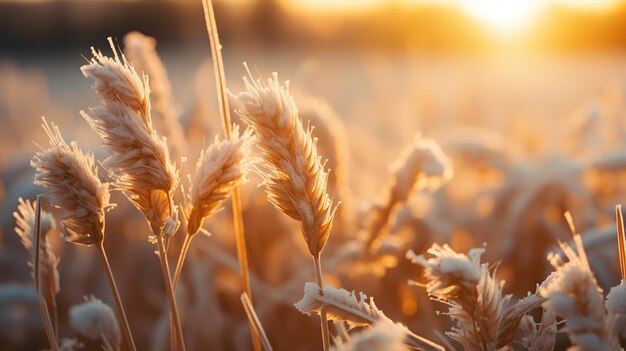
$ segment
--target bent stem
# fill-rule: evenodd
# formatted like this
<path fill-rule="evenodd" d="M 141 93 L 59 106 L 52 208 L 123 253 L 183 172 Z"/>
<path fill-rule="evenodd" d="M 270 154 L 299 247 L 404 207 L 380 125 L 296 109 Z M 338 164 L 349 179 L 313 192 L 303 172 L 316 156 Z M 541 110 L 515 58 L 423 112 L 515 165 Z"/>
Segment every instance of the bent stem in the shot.
<path fill-rule="evenodd" d="M 191 235 L 187 234 L 184 240 L 178 259 L 175 271 L 173 282 L 173 290 L 176 291 L 177 286 L 180 276 L 186 255 L 190 246 L 191 241 L 193 237 L 193 235 Z"/>
<path fill-rule="evenodd" d="M 323 349 L 326 351 L 330 350 L 330 342 L 329 331 L 325 306 L 321 305 L 320 314 L 321 329 L 323 344 Z M 317 285 L 320 287 L 320 295 L 324 296 L 323 295 L 323 287 L 321 267 L 320 254 L 314 256 L 315 276 Z"/>
<path fill-rule="evenodd" d="M 41 205 L 42 197 L 41 195 L 37 195 L 35 214 L 35 229 L 34 256 L 34 281 L 37 294 L 40 313 L 43 320 L 44 328 L 50 346 L 52 351 L 58 351 L 58 346 L 47 304 L 41 293 L 40 274 L 40 255 L 41 233 Z"/>
<path fill-rule="evenodd" d="M 245 310 L 249 320 L 251 324 L 255 325 L 255 329 L 259 334 L 265 351 L 273 351 L 272 347 L 261 323 L 247 294 L 245 292 L 241 294 L 241 298 L 242 304 Z"/>
<path fill-rule="evenodd" d="M 159 257 L 166 290 L 170 306 L 171 320 L 174 324 L 175 336 L 178 345 L 178 349 L 182 351 L 186 350 L 185 348 L 181 324 L 172 284 L 171 276 L 167 259 L 162 235 L 157 235 L 157 242 L 159 253 Z"/>
<path fill-rule="evenodd" d="M 230 139 L 232 125 L 230 114 L 223 61 L 221 53 L 221 45 L 219 39 L 215 17 L 211 0 L 202 0 L 206 26 L 209 38 L 215 75 L 222 126 L 225 138 Z M 248 263 L 243 222 L 239 192 L 238 188 L 234 187 L 231 193 L 232 197 L 232 208 L 238 259 L 240 266 L 240 272 L 244 291 L 248 296 L 252 304 L 252 294 L 250 284 Z M 258 333 L 256 332 L 253 324 L 250 324 L 253 347 L 255 351 L 261 351 L 261 345 Z"/>
<path fill-rule="evenodd" d="M 121 323 L 123 333 L 125 342 L 129 350 L 135 351 L 136 349 L 134 341 L 120 296 L 110 265 L 103 243 L 100 243 L 97 247 L 104 266 L 106 271 L 109 284 L 112 294 L 114 298 L 118 317 Z"/>

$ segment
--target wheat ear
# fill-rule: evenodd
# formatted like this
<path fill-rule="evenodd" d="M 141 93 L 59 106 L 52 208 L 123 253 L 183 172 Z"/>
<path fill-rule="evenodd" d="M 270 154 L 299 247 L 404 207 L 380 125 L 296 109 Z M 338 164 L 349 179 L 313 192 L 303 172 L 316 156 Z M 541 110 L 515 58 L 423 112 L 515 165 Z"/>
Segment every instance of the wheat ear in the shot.
<path fill-rule="evenodd" d="M 174 276 L 173 287 L 176 288 L 185 258 L 192 239 L 200 230 L 204 219 L 216 213 L 230 196 L 233 188 L 244 182 L 253 160 L 250 154 L 251 134 L 250 130 L 240 134 L 239 127 L 235 125 L 230 139 L 221 141 L 216 137 L 214 142 L 207 149 L 202 151 L 196 164 L 196 168 L 191 180 L 191 184 L 189 190 L 186 194 L 188 206 L 184 212 L 187 222 L 187 233 L 178 260 Z"/>
<path fill-rule="evenodd" d="M 53 205 L 62 209 L 65 215 L 61 222 L 62 234 L 64 239 L 75 244 L 93 246 L 97 248 L 106 270 L 111 290 L 116 303 L 117 313 L 123 328 L 125 342 L 130 350 L 135 350 L 134 342 L 119 293 L 104 248 L 105 218 L 105 212 L 115 206 L 110 203 L 109 184 L 100 182 L 99 171 L 93 154 L 83 152 L 75 142 L 66 143 L 57 127 L 47 122 L 44 117 L 42 125 L 50 140 L 50 148 L 37 153 L 30 164 L 36 169 L 35 184 L 42 185 L 48 189 L 47 193 Z"/>
<path fill-rule="evenodd" d="M 231 119 L 223 60 L 221 53 L 222 46 L 219 37 L 212 2 L 211 0 L 202 0 L 205 22 L 210 43 L 217 90 L 222 127 L 225 139 L 230 139 L 232 133 L 231 128 L 232 124 Z M 232 204 L 233 220 L 238 258 L 243 289 L 252 303 L 253 299 L 250 283 L 248 261 L 240 196 L 238 187 L 232 188 Z M 251 323 L 252 343 L 255 351 L 261 351 L 261 346 L 259 336 L 255 331 Z"/>
<path fill-rule="evenodd" d="M 323 282 L 321 268 L 320 255 L 328 239 L 332 225 L 332 221 L 337 208 L 326 191 L 328 176 L 318 155 L 311 127 L 305 130 L 298 116 L 298 110 L 286 84 L 281 84 L 276 73 L 266 82 L 254 79 L 248 69 L 248 77 L 243 77 L 247 92 L 239 93 L 238 98 L 241 105 L 239 113 L 255 132 L 255 143 L 261 151 L 261 157 L 265 162 L 258 167 L 258 172 L 263 179 L 269 201 L 279 210 L 301 223 L 301 229 L 314 262 L 315 275 L 318 285 L 322 286 Z M 321 320 L 322 336 L 325 350 L 330 348 L 329 330 L 322 307 Z"/>
<path fill-rule="evenodd" d="M 608 326 L 603 294 L 591 270 L 581 238 L 576 232 L 570 215 L 566 212 L 566 216 L 574 237 L 575 249 L 561 242 L 560 246 L 568 261 L 564 263 L 559 255 L 549 255 L 550 262 L 556 270 L 554 277 L 548 284 L 540 289 L 541 295 L 547 299 L 543 306 L 548 310 L 552 311 L 558 316 L 567 320 L 566 328 L 573 344 L 582 349 L 595 349 L 602 348 L 608 350 L 619 350 L 619 344 Z"/>
<path fill-rule="evenodd" d="M 455 252 L 447 244 L 442 246 L 434 244 L 427 252 L 434 256 L 427 259 L 421 255 L 415 255 L 411 250 L 407 254 L 407 258 L 424 268 L 424 275 L 427 280 L 426 289 L 430 296 L 436 300 L 446 303 L 450 307 L 446 314 L 456 323 L 446 335 L 462 344 L 465 349 L 476 350 L 494 350 L 507 345 L 512 341 L 521 317 L 530 310 L 540 305 L 543 299 L 532 295 L 509 308 L 505 309 L 511 297 L 502 295 L 502 288 L 504 283 L 495 279 L 495 272 L 490 272 L 487 263 L 481 263 L 481 256 L 484 252 L 484 248 L 470 250 L 468 255 Z"/>
<path fill-rule="evenodd" d="M 436 142 L 428 139 L 421 139 L 416 137 L 403 151 L 400 156 L 391 166 L 392 174 L 388 182 L 387 195 L 386 200 L 374 206 L 369 215 L 371 222 L 368 229 L 369 234 L 364 245 L 364 255 L 371 254 L 377 242 L 384 234 L 391 221 L 394 209 L 406 203 L 414 192 L 427 187 L 434 188 L 452 178 L 452 169 L 451 162 Z"/>
<path fill-rule="evenodd" d="M 303 314 L 320 313 L 324 308 L 330 320 L 347 322 L 350 328 L 362 326 L 372 326 L 380 321 L 391 321 L 375 304 L 373 298 L 368 298 L 365 294 L 360 293 L 358 299 L 355 292 L 349 292 L 344 289 L 338 289 L 326 286 L 322 289 L 317 284 L 306 282 L 304 289 L 304 295 L 302 299 L 293 305 Z M 444 350 L 443 347 L 427 339 L 412 333 L 407 329 L 407 334 L 406 343 L 420 350 Z"/>
<path fill-rule="evenodd" d="M 108 39 L 115 57 L 111 58 L 92 48 L 93 58 L 80 69 L 85 76 L 94 78 L 95 82 L 93 87 L 100 98 L 100 105 L 82 114 L 94 130 L 98 132 L 109 155 L 106 164 L 120 174 L 115 177 L 115 184 L 144 215 L 150 226 L 152 233 L 150 241 L 157 244 L 162 273 L 174 326 L 171 339 L 176 341 L 180 350 L 185 350 L 181 324 L 172 285 L 172 280 L 167 257 L 166 240 L 175 233 L 179 225 L 177 208 L 173 203 L 172 196 L 178 184 L 179 172 L 175 165 L 171 162 L 165 138 L 159 137 L 153 126 L 150 111 L 150 90 L 147 76 L 140 77 L 123 54 L 118 54 L 111 38 Z"/>

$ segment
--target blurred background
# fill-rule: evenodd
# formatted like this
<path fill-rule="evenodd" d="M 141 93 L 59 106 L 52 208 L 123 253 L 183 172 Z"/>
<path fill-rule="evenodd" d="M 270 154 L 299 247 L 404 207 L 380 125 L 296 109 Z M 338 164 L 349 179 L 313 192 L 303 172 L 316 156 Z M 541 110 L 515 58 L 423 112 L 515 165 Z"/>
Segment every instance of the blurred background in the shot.
<path fill-rule="evenodd" d="M 567 209 L 586 238 L 591 260 L 601 286 L 608 288 L 619 283 L 617 253 L 614 247 L 613 206 L 626 196 L 626 0 L 231 0 L 214 2 L 229 90 L 240 92 L 245 61 L 264 78 L 276 70 L 282 80 L 289 80 L 297 101 L 323 101 L 324 113 L 333 116 L 329 129 L 341 131 L 336 136 L 338 153 L 345 156 L 339 166 L 346 178 L 335 186 L 345 204 L 324 256 L 336 257 L 365 229 L 355 221 L 384 199 L 390 164 L 416 135 L 435 139 L 454 162 L 455 178 L 438 190 L 419 192 L 410 203 L 397 210 L 390 227 L 387 275 L 366 267 L 357 271 L 329 265 L 329 282 L 350 290 L 362 290 L 376 298 L 377 304 L 393 319 L 405 323 L 414 331 L 433 338 L 432 325 L 447 329 L 447 318 L 436 317 L 434 311 L 443 307 L 430 303 L 422 288 L 405 286 L 406 279 L 418 279 L 422 272 L 402 259 L 409 248 L 421 254 L 432 242 L 447 242 L 461 253 L 487 242 L 486 261 L 502 262 L 497 275 L 506 281 L 505 291 L 520 298 L 551 270 L 544 256 L 555 247 L 557 240 L 570 240 L 567 225 L 561 215 Z M 37 350 L 47 346 L 30 288 L 28 253 L 22 249 L 13 228 L 18 197 L 33 198 L 40 191 L 31 184 L 34 172 L 28 164 L 38 145 L 48 145 L 40 124 L 41 115 L 58 124 L 67 140 L 75 139 L 102 159 L 98 140 L 78 112 L 99 103 L 79 69 L 91 57 L 92 46 L 110 56 L 107 37 L 124 47 L 124 36 L 134 30 L 156 39 L 155 46 L 168 72 L 172 93 L 189 144 L 195 147 L 187 156 L 192 165 L 202 142 L 221 132 L 210 55 L 200 0 L 0 0 L 0 323 L 14 326 L 12 329 L 0 327 L 0 350 Z M 267 302 L 260 307 L 260 316 L 277 350 L 313 350 L 319 348 L 318 319 L 301 315 L 290 305 L 301 297 L 304 282 L 313 275 L 297 225 L 267 205 L 254 180 L 246 187 L 248 242 L 254 277 L 253 286 Z M 228 209 L 207 226 L 215 236 L 197 239 L 199 248 L 191 256 L 198 263 L 192 274 L 205 285 L 188 286 L 185 294 L 192 294 L 188 319 L 213 325 L 208 335 L 195 330 L 195 345 L 212 345 L 215 350 L 249 350 L 247 323 L 238 301 L 238 280 Z M 158 265 L 146 240 L 147 225 L 120 195 L 115 200 L 120 206 L 108 216 L 107 229 L 113 270 L 118 272 L 131 323 L 136 325 L 140 349 L 166 349 L 166 341 L 159 346 L 159 320 L 162 328 L 164 298 Z M 53 240 L 60 259 L 59 311 L 80 302 L 84 295 L 93 294 L 111 304 L 106 282 L 95 252 Z M 322 103 L 299 107 L 311 120 Z M 74 335 L 61 311 L 62 335 Z M 264 216 L 276 217 L 273 227 L 255 222 Z M 289 257 L 281 257 L 286 249 L 299 248 Z M 567 337 L 561 338 L 559 348 L 567 347 Z"/>

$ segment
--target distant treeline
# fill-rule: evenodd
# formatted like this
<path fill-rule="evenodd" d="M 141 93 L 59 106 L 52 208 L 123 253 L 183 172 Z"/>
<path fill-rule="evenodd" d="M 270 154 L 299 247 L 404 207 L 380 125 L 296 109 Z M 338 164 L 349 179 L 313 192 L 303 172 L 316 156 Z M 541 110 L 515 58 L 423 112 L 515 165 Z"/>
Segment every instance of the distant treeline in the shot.
<path fill-rule="evenodd" d="M 311 15 L 287 13 L 276 0 L 258 0 L 246 6 L 215 2 L 223 44 L 235 39 L 240 44 L 252 44 L 264 46 L 313 46 L 335 48 L 345 48 L 443 53 L 480 53 L 490 50 L 494 41 L 487 29 L 476 24 L 456 8 L 440 6 L 427 6 L 408 8 L 392 5 L 374 12 Z M 206 39 L 206 35 L 200 1 L 152 0 L 148 1 L 91 0 L 87 1 L 61 0 L 44 2 L 0 2 L 0 53 L 88 47 L 94 43 L 94 38 L 121 37 L 130 30 L 138 30 L 158 38 L 160 45 L 183 44 Z M 523 45 L 532 49 L 555 52 L 621 51 L 626 49 L 626 4 L 613 11 L 604 13 L 582 12 L 555 6 L 544 13 L 523 40 Z"/>

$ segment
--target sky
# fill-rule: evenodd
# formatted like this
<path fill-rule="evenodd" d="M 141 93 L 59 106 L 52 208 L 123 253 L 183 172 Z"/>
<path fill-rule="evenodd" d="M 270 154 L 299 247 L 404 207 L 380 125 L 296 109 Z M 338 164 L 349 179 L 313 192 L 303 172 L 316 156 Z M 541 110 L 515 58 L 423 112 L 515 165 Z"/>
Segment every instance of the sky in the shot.
<path fill-rule="evenodd" d="M 495 30 L 512 31 L 522 30 L 532 24 L 533 20 L 544 10 L 553 5 L 558 5 L 588 11 L 603 11 L 610 10 L 625 0 L 339 0 L 282 0 L 289 8 L 302 11 L 366 11 L 390 5 L 410 6 L 431 5 L 444 5 L 457 7 L 473 19 Z"/>

